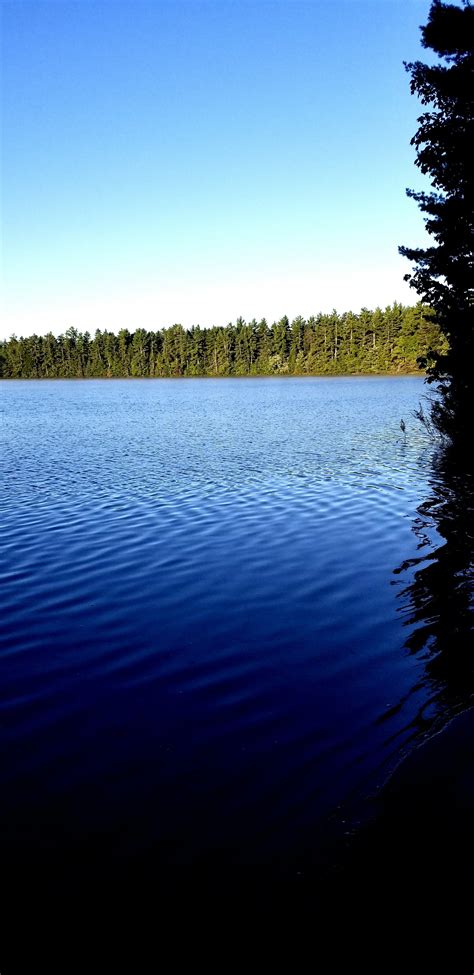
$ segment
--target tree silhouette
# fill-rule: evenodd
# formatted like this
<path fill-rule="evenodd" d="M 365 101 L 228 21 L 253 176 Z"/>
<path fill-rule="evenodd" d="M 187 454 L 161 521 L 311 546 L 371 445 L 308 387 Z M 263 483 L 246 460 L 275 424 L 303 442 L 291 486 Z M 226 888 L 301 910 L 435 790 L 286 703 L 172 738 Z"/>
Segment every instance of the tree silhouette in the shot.
<path fill-rule="evenodd" d="M 427 248 L 399 247 L 400 253 L 414 263 L 413 272 L 404 276 L 425 302 L 434 310 L 437 322 L 450 344 L 444 353 L 435 353 L 428 371 L 428 382 L 437 382 L 440 397 L 433 399 L 431 415 L 437 429 L 460 443 L 470 435 L 470 411 L 473 379 L 474 321 L 474 169 L 472 155 L 474 140 L 474 9 L 467 0 L 462 7 L 433 0 L 427 24 L 421 28 L 423 47 L 433 50 L 440 60 L 434 66 L 418 62 L 404 65 L 411 75 L 411 92 L 417 95 L 427 109 L 418 119 L 419 127 L 411 142 L 417 151 L 416 164 L 422 173 L 430 177 L 433 191 L 428 193 L 406 190 L 426 216 L 425 225 L 435 242 Z"/>

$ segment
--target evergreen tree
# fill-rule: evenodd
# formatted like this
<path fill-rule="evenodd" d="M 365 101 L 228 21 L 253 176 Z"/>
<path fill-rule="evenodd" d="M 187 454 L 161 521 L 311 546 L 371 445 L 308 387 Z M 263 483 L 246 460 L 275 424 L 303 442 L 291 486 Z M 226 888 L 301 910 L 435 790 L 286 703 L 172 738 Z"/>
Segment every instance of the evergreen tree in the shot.
<path fill-rule="evenodd" d="M 270 331 L 266 320 L 264 317 L 258 324 L 256 329 L 257 351 L 257 373 L 263 375 L 268 373 L 269 369 L 268 365 L 271 354 L 271 340 Z"/>
<path fill-rule="evenodd" d="M 31 378 L 211 376 L 293 374 L 355 374 L 375 372 L 412 372 L 420 368 L 417 359 L 422 357 L 429 362 L 432 349 L 437 356 L 445 355 L 448 347 L 432 312 L 420 303 L 413 308 L 395 304 L 382 311 L 363 309 L 358 316 L 352 313 L 321 315 L 305 320 L 298 316 L 290 326 L 286 316 L 268 328 L 266 320 L 246 322 L 242 319 L 223 327 L 185 329 L 178 324 L 158 332 L 149 332 L 140 328 L 131 333 L 124 328 L 117 333 L 97 330 L 93 339 L 88 332 L 81 334 L 72 327 L 56 339 L 52 334 L 22 338 L 14 336 L 0 344 L 0 375 L 4 378 Z"/>
<path fill-rule="evenodd" d="M 128 329 L 121 329 L 118 334 L 118 354 L 120 369 L 120 375 L 127 377 L 130 375 L 130 359 L 129 352 L 131 341 L 131 336 Z"/>
<path fill-rule="evenodd" d="M 474 8 L 465 0 L 463 7 L 435 0 L 431 5 L 427 25 L 421 28 L 423 46 L 435 52 L 440 62 L 432 65 L 417 62 L 405 65 L 411 76 L 411 90 L 428 109 L 419 117 L 419 127 L 412 141 L 417 153 L 416 164 L 422 173 L 429 176 L 434 191 L 427 193 L 408 190 L 426 216 L 425 225 L 435 242 L 427 248 L 400 247 L 400 252 L 414 263 L 414 271 L 405 277 L 421 297 L 434 310 L 436 321 L 449 342 L 449 346 L 435 354 L 429 370 L 429 381 L 435 381 L 442 398 L 433 401 L 432 418 L 436 428 L 453 439 L 462 441 L 470 435 L 474 341 L 474 168 L 472 160 L 472 146 L 474 142 Z"/>

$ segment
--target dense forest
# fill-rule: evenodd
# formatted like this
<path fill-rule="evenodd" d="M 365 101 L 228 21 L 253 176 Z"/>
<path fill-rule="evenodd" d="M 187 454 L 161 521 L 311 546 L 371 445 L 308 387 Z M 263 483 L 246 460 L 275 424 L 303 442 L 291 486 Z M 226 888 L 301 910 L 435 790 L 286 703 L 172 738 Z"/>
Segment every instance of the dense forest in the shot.
<path fill-rule="evenodd" d="M 265 320 L 246 322 L 242 319 L 223 327 L 204 328 L 195 326 L 187 330 L 178 324 L 156 332 L 138 328 L 133 332 L 123 329 L 117 333 L 97 330 L 93 338 L 88 332 L 81 334 L 72 327 L 57 338 L 52 334 L 22 338 L 14 336 L 0 344 L 0 378 L 156 377 L 213 376 L 396 373 L 413 372 L 429 364 L 431 352 L 444 352 L 446 343 L 426 306 L 408 307 L 395 303 L 384 310 L 323 314 L 305 320 L 299 316 L 290 323 L 287 316 L 269 326 Z"/>

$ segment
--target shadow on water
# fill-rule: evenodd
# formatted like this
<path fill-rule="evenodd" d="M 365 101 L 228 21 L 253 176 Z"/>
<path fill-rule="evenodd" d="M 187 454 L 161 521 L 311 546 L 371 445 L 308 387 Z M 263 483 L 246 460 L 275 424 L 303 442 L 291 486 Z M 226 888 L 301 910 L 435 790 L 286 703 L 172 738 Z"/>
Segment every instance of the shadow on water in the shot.
<path fill-rule="evenodd" d="M 410 724 L 412 751 L 398 766 L 376 798 L 373 820 L 359 830 L 342 863 L 335 869 L 331 893 L 344 917 L 352 916 L 361 929 L 368 916 L 388 940 L 411 954 L 414 945 L 427 970 L 462 972 L 473 971 L 474 949 L 471 933 L 472 900 L 469 893 L 474 869 L 474 686 L 473 601 L 474 476 L 472 460 L 450 448 L 439 449 L 433 459 L 429 497 L 418 509 L 413 529 L 418 541 L 418 554 L 396 568 L 399 608 L 409 632 L 404 648 L 423 662 L 423 676 L 411 693 L 421 692 L 425 701 Z"/>
<path fill-rule="evenodd" d="M 439 449 L 434 455 L 430 496 L 419 508 L 412 528 L 418 540 L 419 555 L 402 563 L 394 572 L 402 583 L 399 595 L 405 625 L 411 630 L 405 644 L 409 653 L 419 655 L 424 662 L 424 683 L 428 690 L 428 701 L 415 718 L 414 727 L 419 733 L 444 723 L 474 701 L 473 599 L 474 563 L 474 475 L 471 459 L 457 455 L 453 448 Z M 404 581 L 407 575 L 411 577 L 408 583 Z"/>

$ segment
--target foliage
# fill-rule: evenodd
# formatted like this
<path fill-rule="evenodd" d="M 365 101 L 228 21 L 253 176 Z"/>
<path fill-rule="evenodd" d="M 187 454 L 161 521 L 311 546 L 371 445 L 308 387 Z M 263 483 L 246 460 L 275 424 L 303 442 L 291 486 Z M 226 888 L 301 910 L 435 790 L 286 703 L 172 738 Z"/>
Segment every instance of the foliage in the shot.
<path fill-rule="evenodd" d="M 426 26 L 421 28 L 423 47 L 433 50 L 442 63 L 428 64 L 417 62 L 405 65 L 411 76 L 411 90 L 427 109 L 418 119 L 419 127 L 412 140 L 416 150 L 416 166 L 429 177 L 434 191 L 428 193 L 406 190 L 426 216 L 425 225 L 434 242 L 426 248 L 401 247 L 399 252 L 414 263 L 413 273 L 405 276 L 422 300 L 434 310 L 436 321 L 447 340 L 446 347 L 436 355 L 428 371 L 428 380 L 437 382 L 441 396 L 433 400 L 432 419 L 437 429 L 453 438 L 464 439 L 469 435 L 472 392 L 472 362 L 474 346 L 474 167 L 471 161 L 474 138 L 474 9 L 466 0 L 463 7 L 433 0 Z"/>
<path fill-rule="evenodd" d="M 123 328 L 118 334 L 97 330 L 93 339 L 88 332 L 81 334 L 71 328 L 57 338 L 52 334 L 19 338 L 14 336 L 0 344 L 0 377 L 11 378 L 149 377 L 329 374 L 399 373 L 413 372 L 420 368 L 416 361 L 422 356 L 427 363 L 446 352 L 446 342 L 428 309 L 419 304 L 413 308 L 395 304 L 382 311 L 363 309 L 360 314 L 321 314 L 308 320 L 298 317 L 291 323 L 285 317 L 269 326 L 265 320 L 246 322 L 240 317 L 234 325 L 204 329 L 197 326 L 187 330 L 178 324 L 154 333 L 138 328 L 132 333 Z"/>

